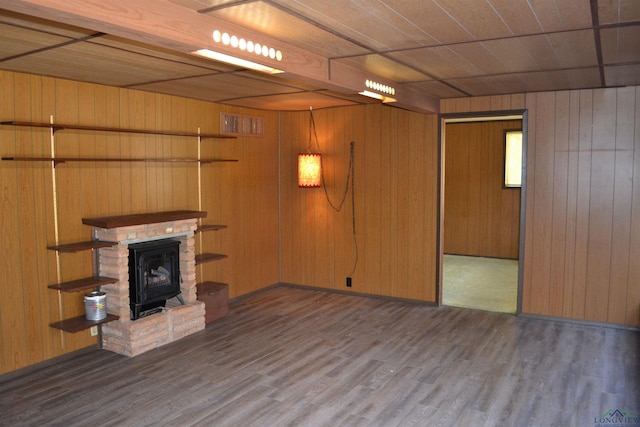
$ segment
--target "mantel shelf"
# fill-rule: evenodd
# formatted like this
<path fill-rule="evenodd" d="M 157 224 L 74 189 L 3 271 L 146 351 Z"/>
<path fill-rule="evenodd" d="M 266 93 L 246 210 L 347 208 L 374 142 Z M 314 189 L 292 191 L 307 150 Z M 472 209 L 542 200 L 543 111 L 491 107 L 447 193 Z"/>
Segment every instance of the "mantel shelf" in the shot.
<path fill-rule="evenodd" d="M 171 211 L 122 215 L 85 218 L 82 219 L 83 224 L 101 228 L 109 229 L 121 227 L 125 227 L 137 225 L 158 223 L 163 222 L 202 218 L 207 216 L 207 211 L 177 210 Z"/>
<path fill-rule="evenodd" d="M 201 159 L 179 158 L 82 158 L 60 157 L 53 158 L 51 157 L 24 157 L 13 156 L 9 157 L 2 157 L 2 161 L 39 161 L 52 162 L 56 165 L 67 162 L 148 162 L 154 162 L 159 163 L 163 162 L 182 163 L 199 163 L 203 164 L 219 162 L 237 162 L 237 159 L 221 159 L 217 158 Z"/>
<path fill-rule="evenodd" d="M 108 313 L 106 318 L 98 321 L 87 320 L 85 316 L 80 316 L 68 319 L 63 320 L 58 322 L 51 323 L 50 326 L 54 328 L 73 333 L 81 331 L 89 328 L 95 326 L 109 322 L 114 321 L 119 319 L 119 317 Z"/>
<path fill-rule="evenodd" d="M 123 128 L 79 125 L 57 124 L 34 122 L 12 121 L 2 121 L 0 124 L 5 125 L 26 127 L 49 128 L 54 131 L 61 130 L 101 131 L 106 132 L 112 132 L 129 133 L 170 136 L 197 137 L 204 139 L 235 139 L 236 137 L 219 134 L 202 134 L 191 132 L 163 131 L 159 130 L 150 130 Z"/>

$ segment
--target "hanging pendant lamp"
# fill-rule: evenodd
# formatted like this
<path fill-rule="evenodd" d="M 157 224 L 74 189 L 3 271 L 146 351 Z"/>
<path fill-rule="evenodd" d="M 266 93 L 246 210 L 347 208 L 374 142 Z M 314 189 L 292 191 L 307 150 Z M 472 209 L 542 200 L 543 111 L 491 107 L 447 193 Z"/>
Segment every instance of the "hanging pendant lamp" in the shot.
<path fill-rule="evenodd" d="M 298 156 L 298 187 L 303 188 L 311 188 L 320 187 L 322 182 L 322 175 L 321 154 L 318 152 L 310 152 L 313 144 L 313 138 L 315 135 L 315 142 L 319 152 L 319 148 L 312 107 L 309 108 L 309 144 L 307 149 L 307 153 L 300 153 Z"/>
<path fill-rule="evenodd" d="M 298 156 L 298 187 L 303 188 L 312 188 L 321 186 L 321 153 L 300 153 Z"/>

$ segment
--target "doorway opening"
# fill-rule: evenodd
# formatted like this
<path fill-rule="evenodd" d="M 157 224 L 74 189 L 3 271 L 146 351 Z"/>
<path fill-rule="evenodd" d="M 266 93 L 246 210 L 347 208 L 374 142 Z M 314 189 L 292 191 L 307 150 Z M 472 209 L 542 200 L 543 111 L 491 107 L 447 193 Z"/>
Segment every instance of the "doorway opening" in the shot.
<path fill-rule="evenodd" d="M 440 211 L 438 295 L 440 305 L 445 305 L 516 314 L 521 310 L 521 283 L 524 213 L 526 139 L 526 111 L 511 112 L 445 115 L 441 116 L 440 127 L 441 142 L 440 173 Z M 507 138 L 514 133 L 522 133 L 521 170 L 521 182 L 519 186 L 505 180 L 508 175 L 506 168 L 509 163 L 506 154 Z"/>

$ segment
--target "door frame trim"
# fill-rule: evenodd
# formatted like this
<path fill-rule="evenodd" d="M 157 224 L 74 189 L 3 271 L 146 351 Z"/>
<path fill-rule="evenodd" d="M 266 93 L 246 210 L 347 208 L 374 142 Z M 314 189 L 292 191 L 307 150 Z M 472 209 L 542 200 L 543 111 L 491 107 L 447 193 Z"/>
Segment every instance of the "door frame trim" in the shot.
<path fill-rule="evenodd" d="M 518 268 L 518 282 L 516 315 L 520 315 L 522 311 L 523 281 L 525 265 L 525 237 L 526 215 L 527 162 L 528 140 L 528 114 L 526 109 L 511 110 L 447 113 L 438 115 L 438 189 L 437 200 L 438 206 L 437 215 L 436 252 L 437 256 L 436 267 L 436 305 L 442 306 L 444 247 L 444 180 L 445 142 L 446 138 L 445 131 L 447 121 L 464 122 L 494 120 L 506 120 L 513 119 L 513 116 L 521 116 L 522 120 L 523 144 L 523 170 L 521 191 L 520 214 Z"/>

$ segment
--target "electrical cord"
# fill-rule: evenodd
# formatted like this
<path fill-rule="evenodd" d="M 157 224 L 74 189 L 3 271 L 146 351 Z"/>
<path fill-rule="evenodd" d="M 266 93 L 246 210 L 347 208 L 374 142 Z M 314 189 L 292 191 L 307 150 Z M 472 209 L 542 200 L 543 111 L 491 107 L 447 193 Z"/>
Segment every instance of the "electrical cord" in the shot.
<path fill-rule="evenodd" d="M 340 212 L 344 205 L 349 188 L 351 186 L 352 223 L 352 229 L 353 241 L 355 252 L 355 258 L 353 268 L 347 277 L 351 277 L 355 272 L 358 263 L 359 253 L 357 242 L 356 233 L 355 208 L 355 180 L 354 141 L 350 141 L 350 155 L 347 178 L 344 191 L 341 198 L 340 203 L 336 206 L 331 200 L 328 193 L 324 176 L 324 169 L 321 156 L 320 162 L 321 180 L 325 196 L 329 204 L 336 212 Z M 313 129 L 315 140 L 315 142 L 319 152 L 320 150 L 313 112 L 310 108 L 310 129 Z"/>

